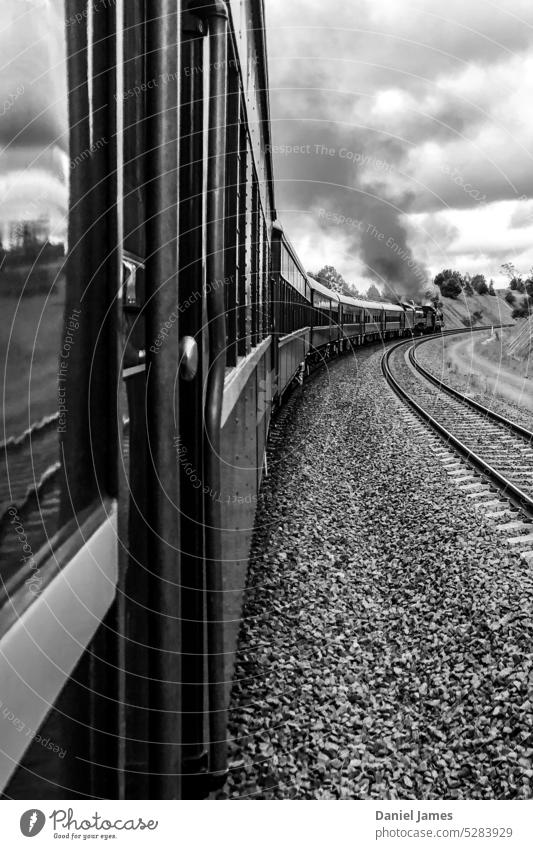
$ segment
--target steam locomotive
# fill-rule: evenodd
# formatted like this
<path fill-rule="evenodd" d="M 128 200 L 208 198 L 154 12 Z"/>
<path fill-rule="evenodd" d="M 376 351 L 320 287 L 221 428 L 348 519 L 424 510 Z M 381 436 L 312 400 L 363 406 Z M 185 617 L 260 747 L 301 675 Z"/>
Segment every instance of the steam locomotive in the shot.
<path fill-rule="evenodd" d="M 144 0 L 115 1 L 57 0 L 44 6 L 8 0 L 2 48 L 11 76 L 28 92 L 33 69 L 16 58 L 26 44 L 39 68 L 39 89 L 18 98 L 4 119 L 10 139 L 0 153 L 0 176 L 12 219 L 2 223 L 2 251 L 18 259 L 0 268 L 0 296 L 8 327 L 0 339 L 5 365 L 0 539 L 2 588 L 0 623 L 0 783 L 5 798 L 200 798 L 222 784 L 227 773 L 226 716 L 250 544 L 272 410 L 313 365 L 363 344 L 439 328 L 442 319 L 434 309 L 339 296 L 307 274 L 277 219 L 273 181 L 263 3 L 259 0 L 160 1 L 155 17 Z"/>

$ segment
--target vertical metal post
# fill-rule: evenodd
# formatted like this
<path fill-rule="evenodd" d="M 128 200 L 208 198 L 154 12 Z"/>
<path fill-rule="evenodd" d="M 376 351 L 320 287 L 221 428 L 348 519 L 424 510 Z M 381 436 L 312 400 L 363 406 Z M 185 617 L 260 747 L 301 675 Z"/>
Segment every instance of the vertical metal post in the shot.
<path fill-rule="evenodd" d="M 221 557 L 220 463 L 221 421 L 225 371 L 226 326 L 224 288 L 221 282 L 225 276 L 225 226 L 227 89 L 227 38 L 228 14 L 225 2 L 217 0 L 202 10 L 209 23 L 210 66 L 207 209 L 207 309 L 209 333 L 209 369 L 207 380 L 204 433 L 205 445 L 205 474 L 208 491 L 205 503 L 206 531 L 206 564 L 210 742 L 210 771 L 214 784 L 223 782 L 227 769 L 227 719 L 224 650 L 224 628 L 223 579 Z"/>
<path fill-rule="evenodd" d="M 147 90 L 147 229 L 146 293 L 147 307 L 147 345 L 148 517 L 149 521 L 148 564 L 151 571 L 149 596 L 151 653 L 150 662 L 150 744 L 151 798 L 175 799 L 181 796 L 181 703 L 180 538 L 179 485 L 174 440 L 178 419 L 177 378 L 179 366 L 179 321 L 170 324 L 170 317 L 176 312 L 178 301 L 178 176 L 179 5 L 171 0 L 161 0 L 148 6 L 149 19 L 146 25 L 146 79 L 155 83 Z M 156 348 L 154 344 L 163 328 L 168 334 L 162 347 Z"/>
<path fill-rule="evenodd" d="M 184 470 L 192 466 L 201 478 L 204 462 L 203 427 L 204 331 L 203 294 L 204 180 L 204 87 L 205 24 L 198 16 L 185 13 L 182 18 L 180 137 L 180 302 L 188 305 L 180 315 L 180 335 L 182 342 L 195 339 L 198 362 L 193 374 L 182 374 L 180 381 L 179 462 L 181 492 L 182 560 L 182 670 L 183 798 L 200 798 L 208 794 L 208 748 L 206 644 L 206 598 L 204 544 L 205 527 L 203 490 Z"/>

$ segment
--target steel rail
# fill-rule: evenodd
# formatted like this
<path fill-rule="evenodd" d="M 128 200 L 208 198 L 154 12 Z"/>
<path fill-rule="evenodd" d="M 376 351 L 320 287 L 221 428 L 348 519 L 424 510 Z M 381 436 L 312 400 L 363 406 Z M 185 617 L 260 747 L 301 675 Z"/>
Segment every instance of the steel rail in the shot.
<path fill-rule="evenodd" d="M 445 440 L 456 452 L 488 479 L 495 488 L 516 507 L 529 517 L 533 519 L 533 499 L 505 477 L 479 455 L 468 447 L 439 422 L 412 397 L 400 384 L 393 374 L 389 361 L 393 352 L 403 346 L 413 344 L 412 340 L 407 341 L 403 341 L 389 348 L 384 354 L 381 361 L 382 372 L 389 385 L 400 399 L 415 411 L 414 412 Z"/>
<path fill-rule="evenodd" d="M 447 384 L 438 378 L 421 365 L 416 356 L 416 351 L 419 346 L 424 343 L 431 340 L 426 338 L 415 341 L 409 351 L 409 358 L 414 368 L 430 382 L 451 396 L 462 402 L 488 418 L 506 427 L 513 432 L 529 442 L 533 442 L 533 432 L 465 395 Z"/>

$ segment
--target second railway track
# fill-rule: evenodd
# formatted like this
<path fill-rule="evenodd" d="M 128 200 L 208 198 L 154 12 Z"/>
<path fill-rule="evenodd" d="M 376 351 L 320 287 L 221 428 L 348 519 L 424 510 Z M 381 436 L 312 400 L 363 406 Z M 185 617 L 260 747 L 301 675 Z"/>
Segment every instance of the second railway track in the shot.
<path fill-rule="evenodd" d="M 416 348 L 429 340 L 407 340 L 391 347 L 383 354 L 382 369 L 387 382 L 415 416 L 442 439 L 440 456 L 450 475 L 453 475 L 465 493 L 485 506 L 489 515 L 502 521 L 500 528 L 508 534 L 508 542 L 533 561 L 533 440 L 532 432 L 471 399 L 450 387 L 421 366 L 416 357 Z"/>

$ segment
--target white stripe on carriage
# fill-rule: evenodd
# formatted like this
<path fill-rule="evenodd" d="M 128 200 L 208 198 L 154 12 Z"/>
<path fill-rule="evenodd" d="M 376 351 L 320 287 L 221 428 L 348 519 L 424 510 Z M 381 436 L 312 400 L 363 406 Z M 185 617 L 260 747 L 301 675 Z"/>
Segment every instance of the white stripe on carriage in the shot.
<path fill-rule="evenodd" d="M 0 642 L 0 692 L 7 711 L 6 716 L 0 715 L 0 790 L 4 789 L 11 776 L 97 630 L 115 597 L 118 573 L 117 507 L 113 502 L 109 516 L 3 636 Z M 17 723 L 8 720 L 12 713 Z M 26 729 L 34 732 L 28 736 Z"/>
<path fill-rule="evenodd" d="M 262 358 L 266 354 L 270 347 L 271 343 L 271 336 L 268 336 L 245 357 L 241 358 L 225 379 L 223 405 L 221 426 L 223 428 L 230 414 L 240 397 L 246 384 Z"/>

